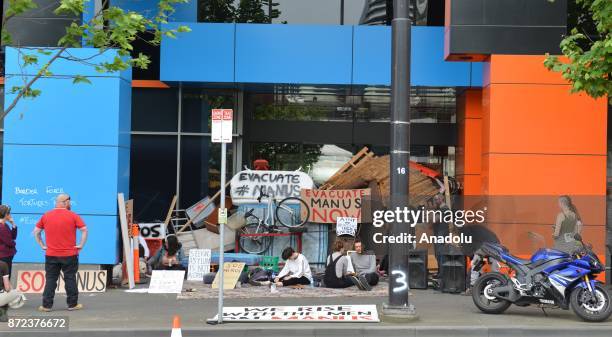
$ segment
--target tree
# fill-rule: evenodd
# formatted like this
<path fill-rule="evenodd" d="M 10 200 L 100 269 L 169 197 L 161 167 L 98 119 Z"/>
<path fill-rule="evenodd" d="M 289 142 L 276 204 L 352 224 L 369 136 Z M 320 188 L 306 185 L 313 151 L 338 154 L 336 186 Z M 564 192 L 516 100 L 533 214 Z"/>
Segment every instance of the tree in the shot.
<path fill-rule="evenodd" d="M 556 56 L 547 55 L 544 65 L 549 69 L 561 73 L 564 79 L 568 80 L 572 85 L 572 92 L 583 92 L 594 98 L 607 96 L 612 103 L 612 0 L 576 0 L 570 2 L 569 23 L 575 26 L 570 29 L 570 34 L 564 38 L 560 44 L 562 54 L 568 58 L 569 62 L 563 62 Z"/>
<path fill-rule="evenodd" d="M 233 22 L 235 13 L 234 2 L 233 0 L 199 0 L 199 21 L 204 22 L 216 22 L 220 23 L 229 22 Z"/>
<path fill-rule="evenodd" d="M 200 10 L 199 17 L 199 21 L 208 22 L 226 22 L 249 23 L 270 23 L 272 19 L 279 17 L 281 12 L 276 8 L 279 4 L 270 0 L 241 0 L 237 2 L 233 0 L 198 0 Z M 273 8 L 269 14 L 270 5 Z"/>
<path fill-rule="evenodd" d="M 135 56 L 130 55 L 134 49 L 132 44 L 137 38 L 141 38 L 142 33 L 149 31 L 150 39 L 146 41 L 153 45 L 159 45 L 163 36 L 175 38 L 177 34 L 190 31 L 187 26 L 180 26 L 175 29 L 165 29 L 161 26 L 168 22 L 168 18 L 175 11 L 174 5 L 187 2 L 190 0 L 159 0 L 158 5 L 158 12 L 154 18 L 147 18 L 138 13 L 124 10 L 118 7 L 109 5 L 109 0 L 103 0 L 100 8 L 96 13 L 92 13 L 91 19 L 85 22 L 75 19 L 66 29 L 66 34 L 59 39 L 56 47 L 34 48 L 16 46 L 19 53 L 20 66 L 24 69 L 28 67 L 36 67 L 36 73 L 33 77 L 21 76 L 23 83 L 7 89 L 16 96 L 0 114 L 0 120 L 13 110 L 21 99 L 32 99 L 41 95 L 41 91 L 35 87 L 35 83 L 42 77 L 54 76 L 49 67 L 58 60 L 63 59 L 81 63 L 95 68 L 98 73 L 110 73 L 125 70 L 131 67 L 146 69 L 150 63 L 149 56 L 141 53 Z M 37 8 L 37 4 L 32 0 L 8 0 L 8 6 L 5 11 L 2 21 L 1 42 L 2 47 L 12 45 L 12 39 L 6 25 L 12 18 L 23 15 Z M 91 46 L 98 49 L 98 56 L 110 49 L 117 49 L 117 55 L 112 62 L 95 62 L 95 57 L 78 58 L 68 52 L 68 48 L 79 48 L 84 45 Z M 86 10 L 85 3 L 93 0 L 60 0 L 54 12 L 57 15 L 69 14 L 80 18 Z M 71 76 L 73 83 L 91 83 L 87 77 L 79 75 Z M 38 59 L 45 59 L 40 64 Z"/>

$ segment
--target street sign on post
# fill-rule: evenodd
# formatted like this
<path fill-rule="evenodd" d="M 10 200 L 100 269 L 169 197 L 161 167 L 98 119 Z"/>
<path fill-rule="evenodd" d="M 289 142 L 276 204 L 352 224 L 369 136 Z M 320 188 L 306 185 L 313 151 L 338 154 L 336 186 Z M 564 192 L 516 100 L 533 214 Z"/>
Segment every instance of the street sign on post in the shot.
<path fill-rule="evenodd" d="M 221 182 L 220 198 L 219 221 L 219 267 L 224 265 L 224 228 L 227 221 L 227 209 L 224 208 L 225 204 L 226 167 L 226 144 L 232 142 L 233 120 L 233 109 L 212 109 L 212 142 L 217 143 L 221 143 Z M 218 308 L 217 323 L 223 323 L 223 287 L 219 287 Z M 218 279 L 220 284 L 224 284 L 224 268 L 220 267 L 218 273 Z"/>

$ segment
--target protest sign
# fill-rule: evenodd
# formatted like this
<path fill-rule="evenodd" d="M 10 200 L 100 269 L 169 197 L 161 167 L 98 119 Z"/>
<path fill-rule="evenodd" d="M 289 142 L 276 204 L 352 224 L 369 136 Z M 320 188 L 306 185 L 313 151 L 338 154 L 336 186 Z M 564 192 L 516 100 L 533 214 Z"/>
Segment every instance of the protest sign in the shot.
<path fill-rule="evenodd" d="M 211 253 L 211 249 L 189 249 L 189 257 L 188 272 L 187 281 L 202 281 L 205 274 L 210 271 Z"/>
<path fill-rule="evenodd" d="M 183 283 L 185 271 L 167 270 L 154 270 L 152 273 L 151 280 L 149 286 L 149 293 L 173 293 L 180 294 L 182 290 Z"/>
<path fill-rule="evenodd" d="M 276 199 L 283 199 L 289 197 L 299 197 L 301 189 L 311 189 L 314 185 L 312 178 L 305 173 L 300 171 L 261 171 L 247 170 L 237 173 L 231 180 L 231 194 L 232 202 L 236 205 L 241 205 L 251 203 L 258 203 L 257 199 L 260 195 L 260 191 L 269 196 Z"/>
<path fill-rule="evenodd" d="M 354 237 L 356 235 L 357 227 L 357 219 L 352 217 L 337 217 L 336 220 L 336 234 L 337 236 L 344 235 L 350 235 Z"/>
<path fill-rule="evenodd" d="M 245 263 L 241 262 L 226 262 L 223 267 L 224 273 L 224 280 L 223 289 L 234 289 L 241 273 L 244 268 Z M 217 289 L 219 280 L 219 274 L 218 272 L 212 284 L 212 289 Z"/>
<path fill-rule="evenodd" d="M 77 285 L 79 292 L 104 292 L 106 288 L 107 274 L 106 270 L 82 270 L 77 272 Z M 39 270 L 18 270 L 17 289 L 18 290 L 23 293 L 42 293 L 44 289 L 46 281 L 46 276 L 45 271 Z M 65 293 L 65 285 L 63 273 L 61 273 L 57 283 L 56 292 L 61 293 Z"/>
<path fill-rule="evenodd" d="M 166 233 L 165 228 L 165 224 L 161 222 L 157 223 L 142 223 L 138 224 L 141 236 L 145 239 L 161 239 L 165 238 Z"/>
<path fill-rule="evenodd" d="M 380 322 L 376 305 L 326 305 L 324 306 L 281 306 L 275 307 L 271 306 L 267 307 L 223 307 L 223 321 L 242 322 L 348 322 Z"/>
<path fill-rule="evenodd" d="M 337 217 L 349 217 L 356 218 L 358 223 L 366 222 L 369 215 L 369 202 L 371 193 L 371 189 L 337 190 L 324 190 L 302 189 L 300 196 L 306 203 L 309 207 L 310 211 L 308 221 L 316 223 L 336 223 Z M 306 215 L 305 210 L 302 210 L 302 221 Z"/>

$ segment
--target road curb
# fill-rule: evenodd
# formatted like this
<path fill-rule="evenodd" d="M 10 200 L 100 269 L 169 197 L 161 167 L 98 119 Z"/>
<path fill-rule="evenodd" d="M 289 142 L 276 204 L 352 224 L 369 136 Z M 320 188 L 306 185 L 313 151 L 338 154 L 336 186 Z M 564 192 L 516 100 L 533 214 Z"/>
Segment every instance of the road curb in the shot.
<path fill-rule="evenodd" d="M 552 327 L 510 326 L 489 327 L 481 326 L 408 326 L 370 325 L 356 328 L 354 324 L 339 324 L 335 327 L 323 327 L 297 323 L 294 327 L 286 325 L 276 327 L 268 325 L 254 326 L 241 326 L 241 324 L 230 324 L 220 327 L 209 327 L 193 329 L 188 328 L 182 330 L 183 337 L 214 337 L 306 337 L 411 337 L 460 337 L 464 336 L 477 337 L 525 337 L 529 336 L 546 337 L 574 337 L 587 334 L 591 337 L 609 337 L 612 329 L 609 325 L 603 326 Z M 92 337 L 169 337 L 171 329 L 162 329 L 133 330 L 125 329 L 94 329 L 82 330 L 37 332 L 27 331 L 1 331 L 0 335 L 8 337 L 19 337 L 37 335 L 45 336 Z"/>

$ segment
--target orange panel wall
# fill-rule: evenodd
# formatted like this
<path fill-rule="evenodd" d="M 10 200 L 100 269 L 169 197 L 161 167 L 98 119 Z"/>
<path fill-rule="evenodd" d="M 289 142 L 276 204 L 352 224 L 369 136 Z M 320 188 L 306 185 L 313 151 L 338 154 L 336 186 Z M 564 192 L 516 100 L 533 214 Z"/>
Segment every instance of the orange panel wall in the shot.
<path fill-rule="evenodd" d="M 459 133 L 456 167 L 456 177 L 462 184 L 464 188 L 463 193 L 467 196 L 475 196 L 481 194 L 481 174 L 482 142 L 482 90 L 478 89 L 469 89 L 460 94 L 457 99 L 457 120 Z"/>
<path fill-rule="evenodd" d="M 502 242 L 512 250 L 520 250 L 517 254 L 528 253 L 531 248 L 529 241 L 532 233 L 542 236 L 548 246 L 552 244 L 552 225 L 559 210 L 556 204 L 558 195 L 568 194 L 572 197 L 580 212 L 587 214 L 584 218 L 585 228 L 583 232 L 586 241 L 593 243 L 597 252 L 601 255 L 604 251 L 606 211 L 605 206 L 606 184 L 606 147 L 607 103 L 606 99 L 595 100 L 583 94 L 571 94 L 569 84 L 564 81 L 559 74 L 548 71 L 543 65 L 545 56 L 492 55 L 485 66 L 482 96 L 481 159 L 481 193 L 502 206 L 489 210 L 489 217 Z M 529 197 L 542 196 L 542 207 L 527 206 Z M 513 197 L 515 201 L 505 204 L 504 198 Z"/>

